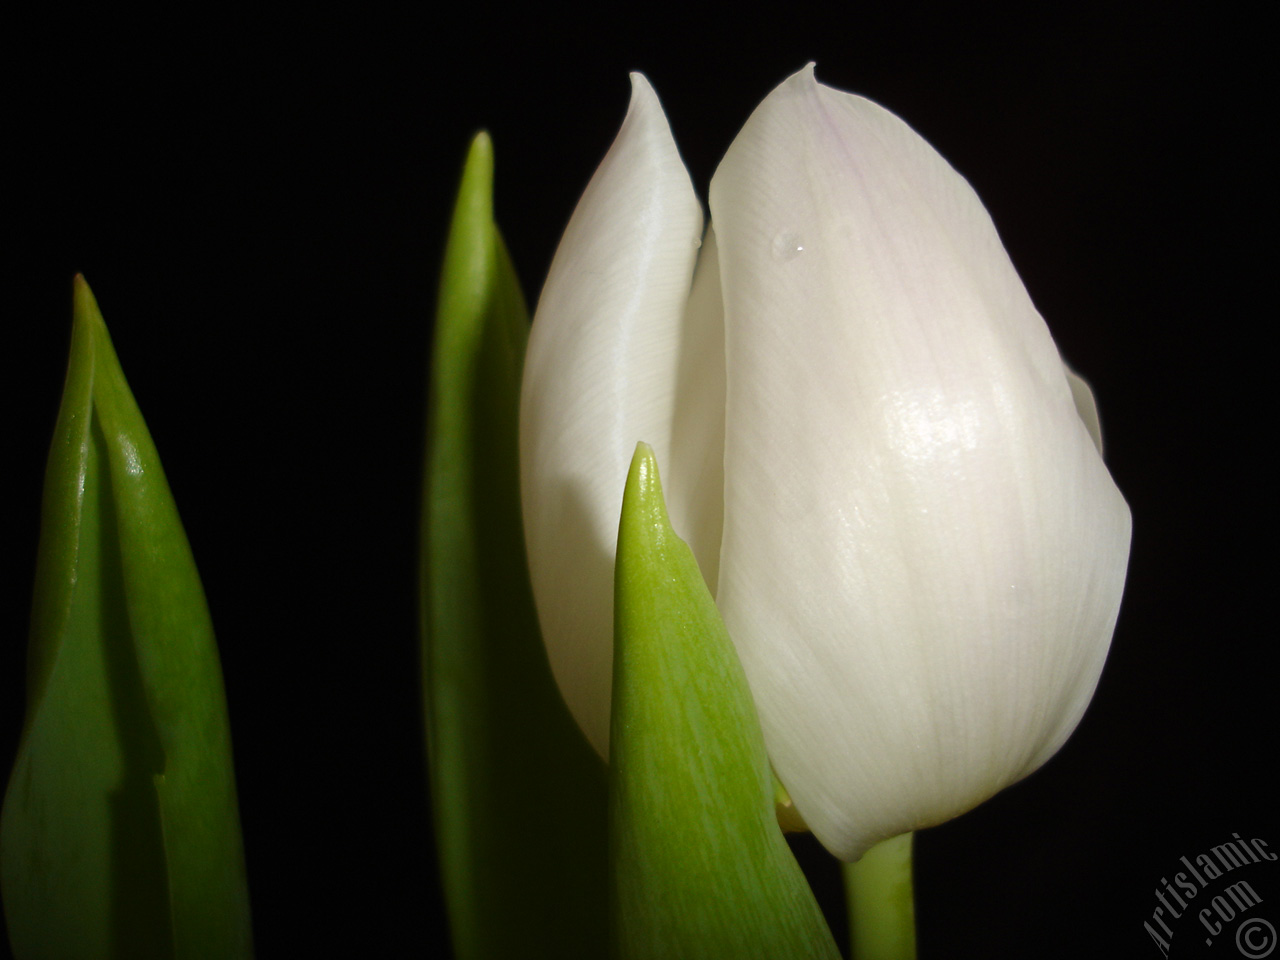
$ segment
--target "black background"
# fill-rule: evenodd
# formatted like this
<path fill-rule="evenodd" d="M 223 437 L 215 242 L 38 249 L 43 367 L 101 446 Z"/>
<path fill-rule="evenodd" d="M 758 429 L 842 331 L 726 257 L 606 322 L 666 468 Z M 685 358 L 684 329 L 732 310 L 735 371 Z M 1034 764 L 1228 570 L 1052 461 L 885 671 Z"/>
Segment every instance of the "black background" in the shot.
<path fill-rule="evenodd" d="M 751 109 L 783 78 L 812 58 L 824 83 L 870 96 L 908 120 L 976 187 L 1067 360 L 1091 380 L 1099 399 L 1111 468 L 1135 515 L 1126 601 L 1097 697 L 1075 736 L 1046 768 L 969 815 L 918 837 L 917 892 L 922 957 L 1159 956 L 1143 930 L 1160 876 L 1237 831 L 1280 846 L 1274 791 L 1276 634 L 1271 614 L 1273 499 L 1260 454 L 1276 442 L 1270 328 L 1274 196 L 1262 169 L 1261 62 L 1251 28 L 1153 3 L 1017 14 L 774 4 L 749 16 L 743 7 L 530 8 L 515 16 L 483 1 L 447 15 L 294 14 L 236 19 L 223 11 L 10 24 L 5 41 L 2 279 L 5 503 L 0 615 L 0 765 L 11 762 L 21 720 L 21 685 L 41 478 L 66 362 L 72 274 L 89 278 L 160 452 L 199 564 L 219 636 L 227 687 L 259 956 L 427 955 L 447 942 L 427 815 L 417 690 L 415 552 L 427 354 L 438 264 L 459 167 L 472 132 L 484 125 L 495 140 L 497 216 L 530 299 L 534 300 L 567 217 L 625 113 L 632 68 L 652 79 L 699 191 Z M 1199 937 L 1189 917 L 1175 927 L 1174 957 Z M 1280 923 L 1270 897 L 1257 912 Z M 834 872 L 818 870 L 824 898 Z"/>

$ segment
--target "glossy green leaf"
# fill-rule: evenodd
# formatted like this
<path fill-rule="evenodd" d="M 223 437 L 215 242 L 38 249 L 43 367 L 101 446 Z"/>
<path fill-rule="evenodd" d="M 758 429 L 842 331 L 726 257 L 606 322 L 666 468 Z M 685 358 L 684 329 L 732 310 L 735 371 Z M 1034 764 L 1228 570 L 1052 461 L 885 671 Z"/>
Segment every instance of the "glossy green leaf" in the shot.
<path fill-rule="evenodd" d="M 615 585 L 615 645 L 611 734 L 610 813 L 612 940 L 614 956 L 628 960 L 784 960 L 840 957 L 831 934 L 774 817 L 774 786 L 755 709 L 743 670 L 691 551 L 670 527 L 652 449 L 639 445 L 627 481 L 619 533 Z"/>
<path fill-rule="evenodd" d="M 424 704 L 437 844 L 455 950 L 459 959 L 601 957 L 605 949 L 606 796 L 604 767 L 571 720 L 554 684 L 539 634 L 525 562 L 517 472 L 517 427 L 521 370 L 528 327 L 527 310 L 492 212 L 493 155 L 489 137 L 482 132 L 472 141 L 445 253 L 433 352 L 423 523 L 422 582 Z"/>
<path fill-rule="evenodd" d="M 152 440 L 127 384 L 92 293 L 81 278 L 76 279 L 69 369 L 46 474 L 28 664 L 27 707 L 19 750 L 0 816 L 0 882 L 13 951 L 19 960 L 243 958 L 252 955 L 249 907 L 222 676 L 210 618 L 193 558 Z"/>

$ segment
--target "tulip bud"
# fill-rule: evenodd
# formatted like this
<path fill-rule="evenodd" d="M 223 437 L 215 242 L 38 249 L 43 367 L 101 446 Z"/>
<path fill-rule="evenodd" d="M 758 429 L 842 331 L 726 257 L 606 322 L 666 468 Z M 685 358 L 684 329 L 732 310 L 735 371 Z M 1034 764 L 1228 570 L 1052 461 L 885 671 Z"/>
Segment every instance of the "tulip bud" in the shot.
<path fill-rule="evenodd" d="M 715 174 L 710 190 L 711 229 L 700 249 L 701 213 L 655 95 L 637 75 L 628 117 L 568 226 L 535 315 L 524 375 L 521 418 L 522 499 L 534 593 L 553 670 L 574 716 L 598 749 L 607 753 L 611 643 L 611 581 L 618 513 L 631 450 L 639 440 L 652 444 L 665 475 L 673 526 L 692 546 L 744 665 L 776 773 L 814 833 L 836 855 L 852 860 L 882 838 L 948 820 L 1035 770 L 1059 748 L 1077 724 L 1097 683 L 1118 613 L 1128 555 L 1130 512 L 1101 460 L 1092 396 L 1064 366 L 976 194 L 935 151 L 899 119 L 869 101 L 818 85 L 809 66 L 779 86 L 750 117 Z"/>

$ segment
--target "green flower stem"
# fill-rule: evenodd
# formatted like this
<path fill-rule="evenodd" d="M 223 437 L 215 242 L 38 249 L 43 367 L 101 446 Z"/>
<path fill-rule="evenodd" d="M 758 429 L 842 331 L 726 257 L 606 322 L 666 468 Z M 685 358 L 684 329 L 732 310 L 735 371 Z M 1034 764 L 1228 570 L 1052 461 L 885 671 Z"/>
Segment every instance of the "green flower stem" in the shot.
<path fill-rule="evenodd" d="M 846 901 L 851 931 L 851 960 L 915 960 L 916 952 L 912 866 L 913 833 L 906 833 L 876 845 L 857 862 L 843 865 Z"/>

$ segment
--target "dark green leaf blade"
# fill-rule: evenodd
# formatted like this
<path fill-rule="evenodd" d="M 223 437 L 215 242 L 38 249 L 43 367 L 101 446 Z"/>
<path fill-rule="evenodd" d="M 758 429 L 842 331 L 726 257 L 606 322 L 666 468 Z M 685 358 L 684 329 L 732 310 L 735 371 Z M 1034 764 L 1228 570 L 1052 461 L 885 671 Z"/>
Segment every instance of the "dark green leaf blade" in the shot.
<path fill-rule="evenodd" d="M 77 277 L 71 359 L 46 477 L 29 657 L 28 700 L 24 730 L 0 820 L 0 874 L 11 941 L 20 960 L 38 957 L 236 958 L 252 956 L 249 909 L 226 709 L 216 645 L 198 574 L 153 443 L 125 381 L 94 298 L 83 280 Z"/>
<path fill-rule="evenodd" d="M 481 132 L 471 145 L 450 230 L 442 275 L 433 352 L 422 536 L 423 691 L 437 844 L 456 954 L 460 959 L 602 957 L 606 945 L 605 768 L 574 725 L 555 687 L 538 629 L 524 556 L 517 471 L 519 390 L 529 317 L 515 275 L 492 216 L 493 155 L 489 137 Z"/>
<path fill-rule="evenodd" d="M 627 481 L 619 533 L 615 586 L 615 638 L 610 775 L 611 931 L 614 956 L 627 960 L 704 960 L 839 958 L 839 953 L 814 898 L 776 823 L 772 775 L 745 675 L 692 553 L 670 527 L 653 452 L 643 442 L 637 449 Z"/>

